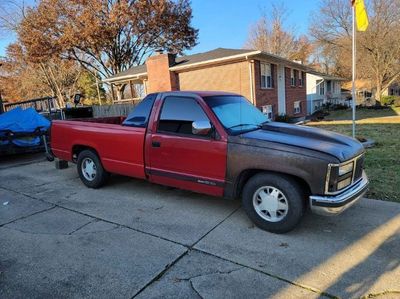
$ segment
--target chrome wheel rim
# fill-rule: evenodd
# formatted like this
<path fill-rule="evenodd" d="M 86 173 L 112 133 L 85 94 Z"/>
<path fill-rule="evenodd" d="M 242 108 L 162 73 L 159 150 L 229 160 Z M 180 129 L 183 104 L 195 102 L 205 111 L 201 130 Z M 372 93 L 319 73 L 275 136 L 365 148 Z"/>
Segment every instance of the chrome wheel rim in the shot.
<path fill-rule="evenodd" d="M 288 212 L 289 208 L 288 202 L 283 192 L 276 188 L 272 186 L 263 186 L 256 190 L 253 196 L 253 206 L 258 215 L 262 218 L 270 222 L 276 222 L 280 221 L 285 218 Z"/>
<path fill-rule="evenodd" d="M 90 158 L 85 158 L 82 160 L 81 167 L 82 173 L 85 179 L 89 181 L 93 181 L 95 178 L 97 173 L 97 169 L 96 165 L 92 159 Z"/>

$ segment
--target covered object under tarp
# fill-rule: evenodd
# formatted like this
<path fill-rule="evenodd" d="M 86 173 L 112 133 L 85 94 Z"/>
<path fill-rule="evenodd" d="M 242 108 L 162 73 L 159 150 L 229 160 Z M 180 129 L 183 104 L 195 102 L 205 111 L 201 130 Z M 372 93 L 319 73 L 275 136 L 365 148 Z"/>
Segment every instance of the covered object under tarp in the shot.
<path fill-rule="evenodd" d="M 40 146 L 41 140 L 40 136 L 45 135 L 50 126 L 50 121 L 38 113 L 33 108 L 29 108 L 24 110 L 17 106 L 16 108 L 0 115 L 0 147 L 4 150 L 5 146 L 13 146 L 25 148 L 28 148 Z"/>

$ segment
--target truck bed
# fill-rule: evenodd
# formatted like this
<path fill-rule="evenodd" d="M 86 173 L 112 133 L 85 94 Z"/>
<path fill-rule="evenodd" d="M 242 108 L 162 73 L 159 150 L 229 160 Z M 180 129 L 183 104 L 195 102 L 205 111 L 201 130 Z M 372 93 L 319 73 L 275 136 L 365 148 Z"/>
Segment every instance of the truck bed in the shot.
<path fill-rule="evenodd" d="M 117 116 L 119 117 L 109 117 L 85 119 L 61 120 L 53 121 L 51 129 L 51 148 L 56 157 L 69 161 L 75 161 L 82 150 L 92 150 L 98 154 L 105 169 L 109 172 L 119 174 L 142 178 L 145 178 L 144 165 L 144 142 L 146 129 L 121 125 L 125 117 Z"/>

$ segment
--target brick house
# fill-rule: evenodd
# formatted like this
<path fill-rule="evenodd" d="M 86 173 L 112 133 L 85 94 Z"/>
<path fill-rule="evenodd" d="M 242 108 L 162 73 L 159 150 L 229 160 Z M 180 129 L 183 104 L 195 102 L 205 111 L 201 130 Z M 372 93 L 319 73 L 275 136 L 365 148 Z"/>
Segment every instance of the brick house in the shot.
<path fill-rule="evenodd" d="M 202 53 L 179 57 L 166 53 L 159 53 L 148 58 L 145 64 L 134 67 L 102 81 L 110 84 L 114 102 L 138 100 L 146 94 L 151 92 L 177 90 L 203 90 L 226 91 L 241 94 L 271 118 L 277 115 L 286 115 L 297 118 L 304 118 L 307 113 L 306 90 L 306 72 L 307 68 L 303 65 L 286 59 L 260 51 L 254 50 L 218 48 L 214 50 Z"/>

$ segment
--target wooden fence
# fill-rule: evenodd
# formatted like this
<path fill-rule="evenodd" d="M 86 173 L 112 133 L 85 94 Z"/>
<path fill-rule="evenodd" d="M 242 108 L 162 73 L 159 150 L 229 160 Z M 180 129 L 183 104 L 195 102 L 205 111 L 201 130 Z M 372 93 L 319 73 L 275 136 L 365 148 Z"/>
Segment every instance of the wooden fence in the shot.
<path fill-rule="evenodd" d="M 37 111 L 40 112 L 46 112 L 50 113 L 52 110 L 56 110 L 56 98 L 54 97 L 42 97 L 44 98 L 32 99 L 30 100 L 13 103 L 7 103 L 3 104 L 4 106 L 4 112 L 10 111 L 18 106 L 22 108 L 22 109 L 33 108 Z"/>
<path fill-rule="evenodd" d="M 60 118 L 60 111 L 55 109 L 55 98 L 45 97 L 47 98 L 36 99 L 15 103 L 10 103 L 4 104 L 4 113 L 18 106 L 24 109 L 31 107 L 37 111 L 42 113 L 52 119 L 56 119 Z M 122 104 L 104 105 L 101 106 L 97 105 L 92 106 L 93 113 L 93 117 L 123 116 L 127 116 L 133 109 L 137 104 L 127 103 Z"/>
<path fill-rule="evenodd" d="M 116 104 L 112 105 L 104 105 L 100 106 L 96 105 L 93 106 L 93 117 L 97 117 L 118 116 L 127 116 L 132 110 L 136 105 L 137 104 Z"/>

